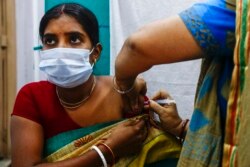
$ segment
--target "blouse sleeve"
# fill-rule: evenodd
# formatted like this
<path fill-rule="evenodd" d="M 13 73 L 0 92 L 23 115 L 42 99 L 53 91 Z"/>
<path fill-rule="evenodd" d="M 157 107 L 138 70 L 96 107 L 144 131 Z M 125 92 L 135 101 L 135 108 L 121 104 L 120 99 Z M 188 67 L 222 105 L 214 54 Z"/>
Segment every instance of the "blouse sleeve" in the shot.
<path fill-rule="evenodd" d="M 34 97 L 34 93 L 33 93 L 31 88 L 32 84 L 27 84 L 20 90 L 16 98 L 16 99 L 13 111 L 11 115 L 13 116 L 14 115 L 18 116 L 31 120 L 40 124 L 41 124 L 41 121 L 38 110 L 38 105 L 37 107 L 36 102 Z"/>

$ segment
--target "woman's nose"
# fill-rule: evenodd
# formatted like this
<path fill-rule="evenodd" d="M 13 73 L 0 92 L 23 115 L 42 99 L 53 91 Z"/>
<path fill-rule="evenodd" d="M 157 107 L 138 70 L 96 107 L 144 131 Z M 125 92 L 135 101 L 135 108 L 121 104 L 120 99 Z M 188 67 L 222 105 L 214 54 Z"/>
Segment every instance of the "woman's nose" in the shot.
<path fill-rule="evenodd" d="M 58 47 L 63 48 L 67 48 L 67 44 L 65 40 L 59 40 L 58 45 Z"/>

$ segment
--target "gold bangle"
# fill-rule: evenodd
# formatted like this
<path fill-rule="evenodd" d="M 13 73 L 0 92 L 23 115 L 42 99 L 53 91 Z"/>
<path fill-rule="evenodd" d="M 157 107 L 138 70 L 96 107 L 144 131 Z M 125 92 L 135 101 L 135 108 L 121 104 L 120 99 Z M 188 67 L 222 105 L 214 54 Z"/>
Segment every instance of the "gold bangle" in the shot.
<path fill-rule="evenodd" d="M 120 94 L 126 94 L 130 92 L 134 89 L 134 85 L 133 83 L 132 87 L 126 90 L 121 90 L 117 88 L 118 86 L 116 82 L 116 78 L 114 75 L 113 80 L 113 87 L 115 90 L 116 91 Z"/>
<path fill-rule="evenodd" d="M 112 157 L 112 162 L 111 166 L 113 166 L 115 163 L 115 156 L 111 148 L 106 144 L 102 142 L 101 142 L 99 143 L 98 144 L 98 145 L 102 145 L 106 148 L 107 148 L 110 153 L 111 153 Z"/>

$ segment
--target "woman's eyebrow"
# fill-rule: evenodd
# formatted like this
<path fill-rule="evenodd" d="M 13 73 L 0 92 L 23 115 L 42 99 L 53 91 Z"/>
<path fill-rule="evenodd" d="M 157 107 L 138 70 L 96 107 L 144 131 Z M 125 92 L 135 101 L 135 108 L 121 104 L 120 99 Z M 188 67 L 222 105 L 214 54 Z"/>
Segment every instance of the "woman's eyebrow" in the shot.
<path fill-rule="evenodd" d="M 65 35 L 77 35 L 83 37 L 85 36 L 83 33 L 75 31 L 71 31 L 73 32 L 66 32 Z"/>
<path fill-rule="evenodd" d="M 51 37 L 55 37 L 56 35 L 52 33 L 47 33 L 43 35 L 43 38 Z"/>

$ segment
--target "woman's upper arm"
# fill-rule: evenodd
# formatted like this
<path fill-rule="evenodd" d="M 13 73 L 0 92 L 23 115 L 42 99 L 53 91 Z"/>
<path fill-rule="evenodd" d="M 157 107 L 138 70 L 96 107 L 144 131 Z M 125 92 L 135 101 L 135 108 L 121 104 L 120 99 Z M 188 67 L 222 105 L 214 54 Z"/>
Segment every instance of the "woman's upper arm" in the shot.
<path fill-rule="evenodd" d="M 42 153 L 43 149 L 43 130 L 41 125 L 33 121 L 17 116 L 13 115 L 11 118 L 11 148 L 12 166 L 14 167 L 18 166 L 19 167 L 25 166 L 25 167 L 29 166 L 33 166 L 38 163 L 41 162 Z"/>

